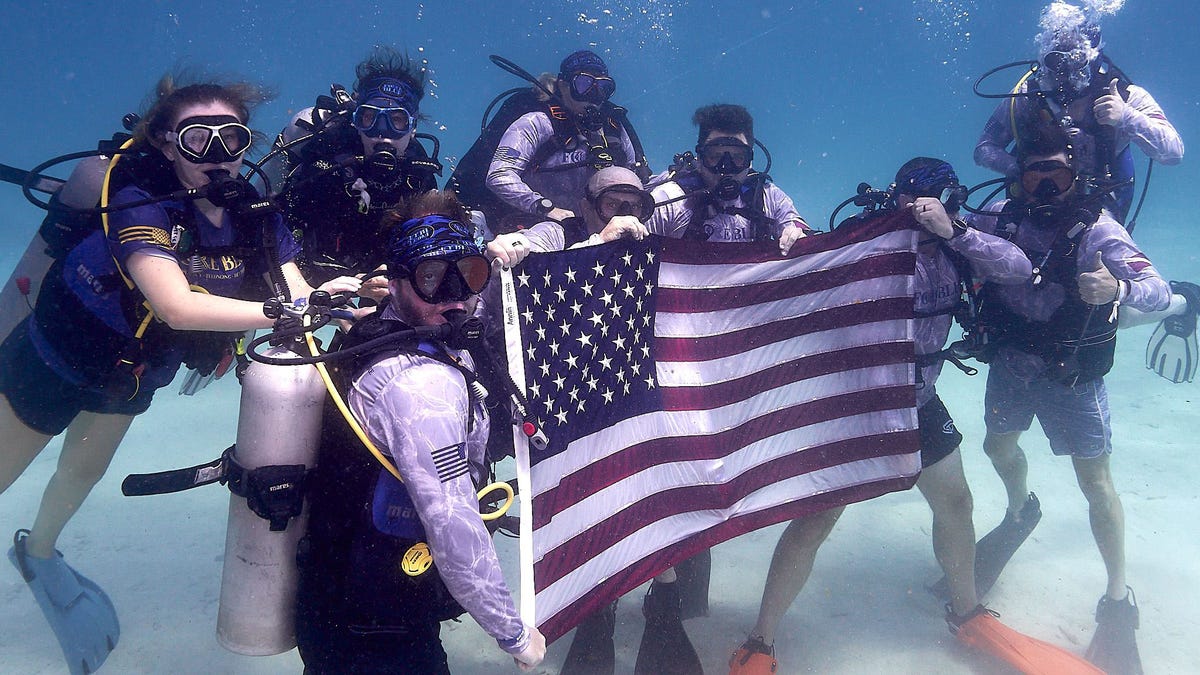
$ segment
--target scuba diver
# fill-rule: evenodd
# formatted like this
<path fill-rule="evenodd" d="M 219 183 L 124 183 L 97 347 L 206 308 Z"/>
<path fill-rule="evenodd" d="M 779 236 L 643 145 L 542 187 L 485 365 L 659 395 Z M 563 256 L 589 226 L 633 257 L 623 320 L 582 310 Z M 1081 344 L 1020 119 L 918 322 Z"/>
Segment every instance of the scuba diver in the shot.
<path fill-rule="evenodd" d="M 1183 140 L 1148 91 L 1132 83 L 1104 52 L 1099 25 L 1081 9 L 1063 2 L 1054 2 L 1041 11 L 1040 30 L 1035 39 L 1039 59 L 1009 94 L 984 96 L 1003 99 L 986 124 L 973 153 L 976 164 L 1013 178 L 1019 173 L 1018 161 L 1006 148 L 1045 125 L 1058 125 L 1068 133 L 1076 154 L 1075 165 L 1082 176 L 1119 186 L 1106 205 L 1117 221 L 1132 227 L 1136 218 L 1126 222 L 1133 200 L 1134 167 L 1130 144 L 1138 146 L 1152 161 L 1168 165 L 1179 164 L 1184 154 Z M 981 80 L 1007 67 L 1003 66 L 986 74 Z"/>
<path fill-rule="evenodd" d="M 969 305 L 964 297 L 975 280 L 1007 285 L 1022 283 L 1030 277 L 1032 265 L 1014 244 L 967 226 L 957 215 L 967 193 L 948 162 L 920 156 L 905 163 L 897 172 L 893 186 L 886 192 L 872 192 L 877 198 L 868 213 L 845 220 L 839 227 L 860 227 L 867 219 L 902 218 L 920 229 L 914 292 L 918 422 L 922 471 L 916 484 L 932 510 L 934 553 L 948 580 L 945 592 L 947 622 L 962 642 L 987 651 L 1011 663 L 1036 662 L 1045 669 L 1038 672 L 1073 673 L 1095 672 L 1086 663 L 1056 647 L 1013 631 L 996 619 L 996 613 L 979 603 L 990 584 L 977 576 L 971 493 L 964 475 L 959 447 L 962 437 L 934 387 L 945 360 L 968 372 L 975 372 L 963 364 L 962 342 L 944 348 L 954 321 L 970 326 Z M 825 541 L 845 508 L 839 507 L 791 521 L 782 534 L 774 552 L 755 627 L 730 660 L 731 675 L 767 675 L 777 670 L 773 644 L 780 621 L 807 581 L 820 545 Z"/>
<path fill-rule="evenodd" d="M 390 475 L 353 440 L 351 445 L 322 443 L 317 468 L 306 487 L 311 517 L 299 550 L 300 581 L 296 631 L 305 673 L 383 672 L 394 673 L 449 673 L 439 636 L 440 621 L 468 612 L 525 671 L 533 668 L 545 657 L 545 640 L 536 628 L 522 623 L 504 579 L 487 527 L 481 517 L 475 483 L 487 478 L 485 455 L 489 424 L 471 356 L 452 337 L 392 343 L 372 349 L 361 346 L 413 328 L 461 324 L 475 309 L 479 294 L 489 281 L 489 265 L 472 233 L 466 210 L 450 192 L 429 192 L 416 197 L 385 218 L 385 226 L 393 226 L 386 257 L 390 301 L 352 327 L 342 343 L 343 350 L 364 349 L 336 373 L 347 391 L 349 407 L 369 438 L 399 471 Z M 413 574 L 407 567 L 413 556 L 427 560 L 432 554 L 431 572 Z M 414 554 L 413 542 L 427 542 L 427 549 Z"/>
<path fill-rule="evenodd" d="M 385 233 L 379 229 L 383 213 L 411 196 L 436 189 L 436 176 L 440 174 L 436 139 L 416 132 L 427 72 L 405 56 L 387 48 L 378 48 L 356 66 L 356 81 L 352 95 L 334 84 L 332 97 L 321 97 L 315 107 L 302 110 L 280 134 L 265 166 L 280 178 L 280 200 L 288 224 L 297 235 L 303 248 L 298 264 L 307 277 L 322 281 L 339 275 L 370 273 L 381 264 Z M 367 281 L 365 293 L 377 301 L 386 295 L 386 281 L 379 277 Z M 419 138 L 433 139 L 434 149 L 431 156 L 422 145 Z"/>
<path fill-rule="evenodd" d="M 1005 237 L 1020 247 L 1035 265 L 1032 278 L 1021 285 L 1000 286 L 985 282 L 980 293 L 980 319 L 994 348 L 986 387 L 985 450 L 1005 486 L 1009 504 L 1008 517 L 1019 517 L 1028 495 L 1027 462 L 1018 440 L 1037 416 L 1054 454 L 1071 456 L 1079 486 L 1088 503 L 1091 528 L 1107 572 L 1107 586 L 1095 612 L 1098 626 L 1087 652 L 1089 660 L 1110 673 L 1141 673 L 1135 635 L 1139 611 L 1126 579 L 1123 508 L 1110 472 L 1111 430 L 1104 377 L 1113 363 L 1118 313 L 1131 308 L 1145 313 L 1167 310 L 1171 302 L 1171 290 L 1123 227 L 1103 208 L 1105 194 L 1087 191 L 1087 182 L 1077 166 L 1067 132 L 1055 125 L 1022 136 L 1017 148 L 1019 176 L 1013 190 L 1017 197 L 987 206 L 987 213 L 970 219 L 976 228 Z"/>
<path fill-rule="evenodd" d="M 532 89 L 520 88 L 503 93 L 492 104 L 507 96 L 506 101 L 489 123 L 485 111 L 485 123 L 480 137 L 459 164 L 449 184 L 466 204 L 484 213 L 490 230 L 495 233 L 511 232 L 549 219 L 561 221 L 575 215 L 586 183 L 594 172 L 608 166 L 624 166 L 647 178 L 649 172 L 641 145 L 622 108 L 609 102 L 617 86 L 604 61 L 592 51 L 578 50 L 562 60 L 558 75 L 545 74 L 539 79 L 499 56 L 491 57 L 497 65 L 531 82 Z"/>
<path fill-rule="evenodd" d="M 812 231 L 796 210 L 790 197 L 774 184 L 766 173 L 753 170 L 754 148 L 753 117 L 741 105 L 717 104 L 696 109 L 692 122 L 700 128 L 694 156 L 688 153 L 678 156 L 676 166 L 650 182 L 657 207 L 647 225 L 652 233 L 670 237 L 708 241 L 744 242 L 749 241 L 779 241 L 781 253 L 786 255 L 794 242 Z"/>
<path fill-rule="evenodd" d="M 312 291 L 292 261 L 298 247 L 277 213 L 261 208 L 264 202 L 238 171 L 254 137 L 246 125 L 251 109 L 265 99 L 260 89 L 250 84 L 205 82 L 180 87 L 169 74 L 159 82 L 155 100 L 124 147 L 113 153 L 99 200 L 103 229 L 90 233 L 54 262 L 45 276 L 32 315 L 13 329 L 0 347 L 0 426 L 9 446 L 0 461 L 0 491 L 8 488 L 52 438 L 66 431 L 56 472 L 47 487 L 32 528 L 18 530 L 8 556 L 28 584 L 58 640 L 72 674 L 94 672 L 119 641 L 116 608 L 101 588 L 68 565 L 55 547 L 62 530 L 106 470 L 134 417 L 148 408 L 156 390 L 170 382 L 181 364 L 212 370 L 218 367 L 242 330 L 272 327 L 262 302 L 243 299 L 247 279 L 261 273 L 278 296 L 305 296 Z M 357 291 L 360 281 L 341 277 L 324 284 L 327 291 Z"/>

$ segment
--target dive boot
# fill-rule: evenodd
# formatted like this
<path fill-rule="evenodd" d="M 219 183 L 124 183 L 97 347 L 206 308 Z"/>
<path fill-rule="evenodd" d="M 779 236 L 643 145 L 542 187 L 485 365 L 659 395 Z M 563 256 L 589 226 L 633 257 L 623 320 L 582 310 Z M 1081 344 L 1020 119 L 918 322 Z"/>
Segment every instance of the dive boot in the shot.
<path fill-rule="evenodd" d="M 733 654 L 730 660 L 730 666 L 729 675 L 772 675 L 777 672 L 778 665 L 774 655 L 774 648 L 765 644 L 761 638 L 752 636 L 743 643 Z"/>
<path fill-rule="evenodd" d="M 703 671 L 700 660 L 683 627 L 681 615 L 681 601 L 676 583 L 661 583 L 656 581 L 652 583 L 649 591 L 645 597 L 643 607 L 645 626 L 634 670 L 635 675 L 702 675 Z"/>
<path fill-rule="evenodd" d="M 1119 600 L 1111 599 L 1106 594 L 1099 600 L 1096 612 L 1097 628 L 1086 653 L 1087 658 L 1110 675 L 1142 675 L 1143 671 L 1136 640 L 1135 632 L 1139 626 L 1139 612 L 1132 589 L 1128 589 L 1126 598 Z"/>

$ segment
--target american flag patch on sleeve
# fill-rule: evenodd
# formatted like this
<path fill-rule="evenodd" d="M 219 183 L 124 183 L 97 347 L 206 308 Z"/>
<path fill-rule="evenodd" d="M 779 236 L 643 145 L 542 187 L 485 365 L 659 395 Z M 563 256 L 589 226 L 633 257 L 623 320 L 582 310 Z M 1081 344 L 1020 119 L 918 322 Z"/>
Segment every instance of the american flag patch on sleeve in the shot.
<path fill-rule="evenodd" d="M 439 479 L 443 484 L 468 473 L 469 469 L 464 448 L 464 444 L 460 443 L 433 451 L 432 456 Z"/>

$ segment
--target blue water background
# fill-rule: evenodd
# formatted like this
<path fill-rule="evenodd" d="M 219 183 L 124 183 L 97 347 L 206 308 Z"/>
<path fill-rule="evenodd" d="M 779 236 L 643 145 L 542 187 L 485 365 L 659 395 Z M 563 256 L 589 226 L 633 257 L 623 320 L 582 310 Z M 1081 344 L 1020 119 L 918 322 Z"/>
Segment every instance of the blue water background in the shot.
<path fill-rule="evenodd" d="M 522 82 L 488 63 L 488 54 L 502 54 L 533 72 L 555 71 L 562 55 L 585 46 L 603 54 L 619 84 L 615 100 L 628 108 L 656 171 L 696 142 L 690 116 L 697 106 L 717 102 L 744 103 L 755 116 L 757 135 L 775 155 L 771 173 L 810 221 L 823 227 L 831 210 L 862 181 L 884 187 L 900 163 L 917 154 L 940 156 L 953 162 L 966 183 L 994 177 L 971 163 L 973 145 L 994 104 L 970 93 L 975 78 L 994 65 L 1032 57 L 1040 0 L 696 3 L 679 2 L 315 2 L 0 2 L 0 88 L 7 100 L 0 110 L 0 163 L 26 168 L 57 154 L 94 147 L 96 140 L 118 130 L 122 115 L 135 111 L 163 72 L 182 65 L 250 79 L 274 87 L 278 98 L 258 111 L 251 124 L 271 138 L 295 111 L 309 105 L 334 82 L 353 85 L 353 67 L 374 44 L 394 45 L 428 61 L 432 74 L 422 130 L 439 135 L 448 171 L 478 133 L 480 114 L 493 95 Z M 1192 0 L 1133 1 L 1103 23 L 1110 57 L 1159 101 L 1194 153 L 1200 150 L 1200 4 Z M 1111 386 L 1117 390 L 1118 443 L 1184 436 L 1196 426 L 1196 384 L 1173 387 L 1142 370 L 1140 352 L 1147 330 L 1123 340 Z M 1167 278 L 1197 278 L 1195 195 L 1200 182 L 1200 160 L 1190 156 L 1179 167 L 1157 167 L 1136 238 Z M 1160 509 L 1185 522 L 1130 525 L 1130 560 L 1178 544 L 1158 531 L 1195 533 L 1195 490 L 1161 493 L 1157 481 L 1178 480 L 1195 468 L 1182 444 L 1121 467 L 1127 511 L 1145 514 L 1162 497 Z M 1151 614 L 1150 625 L 1184 633 L 1147 656 L 1147 663 L 1183 673 L 1200 657 L 1185 635 L 1196 627 L 1195 587 L 1190 598 L 1160 593 L 1154 601 L 1189 609 L 1170 615 Z M 42 217 L 11 185 L 0 184 L 0 273 L 11 269 Z M 1076 554 L 1091 576 L 1071 609 L 1082 627 L 1103 581 L 1099 560 L 1084 532 L 1086 514 L 1078 494 L 1071 494 L 1069 526 L 1082 538 Z M 954 408 L 978 467 L 980 381 L 949 374 L 964 393 Z M 79 519 L 63 537 L 73 550 L 119 531 L 122 547 L 150 547 L 139 528 L 154 526 L 151 518 L 137 526 L 91 531 Z M 869 557 L 864 541 L 814 576 L 814 583 L 857 583 L 849 569 Z M 168 388 L 142 424 L 159 423 L 186 404 Z M 999 518 L 995 476 L 968 472 L 991 491 L 989 510 L 976 514 L 978 528 Z M 1197 577 L 1194 555 L 1176 569 L 1142 563 L 1142 575 Z M 840 659 L 836 636 L 823 646 L 809 645 L 788 658 Z M 102 522 L 101 505 L 116 489 L 108 478 L 79 516 Z M 5 510 L 4 527 L 29 524 L 37 500 L 25 499 L 20 514 Z M 734 588 L 752 621 L 759 582 Z M 222 536 L 223 514 L 194 518 L 182 528 L 212 525 L 214 542 Z M 39 624 L 37 656 L 52 664 L 57 651 Z M 183 463 L 164 451 L 156 463 L 113 468 L 150 471 Z M 236 387 L 223 382 L 217 393 L 225 410 L 236 407 Z M 742 620 L 705 651 L 721 650 L 747 627 Z M 910 537 L 913 558 L 930 559 L 928 538 Z M 1009 88 L 1020 72 L 1011 71 L 988 82 L 990 92 Z M 211 583 L 206 597 L 191 600 L 211 627 Z M 1033 459 L 1069 472 L 1064 460 L 1051 460 L 1042 443 Z M 754 579 L 763 575 L 772 539 L 763 539 Z M 211 582 L 219 560 L 188 568 Z M 135 649 L 138 627 L 134 624 L 120 649 Z M 181 558 L 155 572 L 170 577 L 185 563 Z M 1038 598 L 1028 604 L 1044 614 L 1050 604 Z M 832 616 L 865 611 L 837 606 Z M 638 623 L 636 602 L 623 609 Z M 143 449 L 126 447 L 117 462 Z M 234 419 L 228 417 L 227 441 L 232 442 Z M 1071 639 L 1080 652 L 1088 636 Z M 1009 573 L 1038 574 L 1038 567 Z M 185 661 L 180 673 L 199 666 Z"/>

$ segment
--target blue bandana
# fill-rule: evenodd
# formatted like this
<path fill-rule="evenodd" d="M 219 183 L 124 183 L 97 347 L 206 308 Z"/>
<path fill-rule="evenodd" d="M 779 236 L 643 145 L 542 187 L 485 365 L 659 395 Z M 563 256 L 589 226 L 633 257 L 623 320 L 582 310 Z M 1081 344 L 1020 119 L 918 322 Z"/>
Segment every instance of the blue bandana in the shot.
<path fill-rule="evenodd" d="M 936 164 L 916 168 L 896 177 L 896 188 L 898 192 L 918 196 L 938 196 L 943 189 L 960 184 L 958 178 L 951 165 L 943 161 Z"/>
<path fill-rule="evenodd" d="M 401 268 L 411 269 L 422 260 L 434 258 L 445 258 L 456 259 L 471 255 L 483 255 L 483 247 L 474 237 L 471 226 L 442 215 L 429 215 L 406 221 L 393 230 L 389 242 L 388 264 L 389 276 L 395 277 L 401 273 Z"/>
<path fill-rule="evenodd" d="M 397 107 L 403 108 L 415 117 L 419 112 L 420 93 L 408 83 L 398 79 L 385 77 L 381 77 L 362 82 L 360 90 L 356 92 L 356 100 L 360 103 L 385 100 Z"/>

